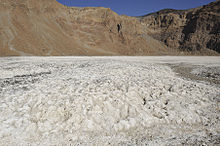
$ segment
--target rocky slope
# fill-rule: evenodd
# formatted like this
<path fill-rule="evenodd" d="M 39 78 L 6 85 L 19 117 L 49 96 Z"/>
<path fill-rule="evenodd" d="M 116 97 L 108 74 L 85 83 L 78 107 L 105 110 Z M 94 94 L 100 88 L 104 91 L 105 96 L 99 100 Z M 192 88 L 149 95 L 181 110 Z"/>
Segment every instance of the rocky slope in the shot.
<path fill-rule="evenodd" d="M 219 0 L 204 6 L 198 8 L 187 10 L 177 10 L 167 9 L 141 17 L 140 16 L 140 20 L 146 27 L 144 28 L 148 29 L 148 34 L 154 38 L 163 42 L 168 46 L 172 48 L 177 48 L 182 51 L 186 51 L 199 54 L 201 53 L 210 54 L 215 54 L 216 52 L 220 53 L 220 2 Z"/>
<path fill-rule="evenodd" d="M 149 55 L 147 54 L 156 55 L 160 55 L 173 53 L 173 51 L 160 42 L 150 37 L 143 31 L 142 26 L 138 19 L 126 16 L 120 16 L 114 12 L 107 8 L 83 8 L 67 7 L 60 4 L 55 0 L 0 0 L 0 54 L 1 56 L 16 55 Z"/>
<path fill-rule="evenodd" d="M 191 54 L 189 52 L 196 54 L 216 55 L 219 50 L 219 1 L 201 8 L 184 11 L 175 11 L 173 10 L 163 11 L 143 17 L 139 18 L 118 15 L 110 9 L 101 7 L 97 8 L 85 8 L 67 7 L 60 4 L 55 0 L 0 0 L 0 56 L 27 55 L 40 55 L 44 56 L 57 55 L 178 55 Z"/>

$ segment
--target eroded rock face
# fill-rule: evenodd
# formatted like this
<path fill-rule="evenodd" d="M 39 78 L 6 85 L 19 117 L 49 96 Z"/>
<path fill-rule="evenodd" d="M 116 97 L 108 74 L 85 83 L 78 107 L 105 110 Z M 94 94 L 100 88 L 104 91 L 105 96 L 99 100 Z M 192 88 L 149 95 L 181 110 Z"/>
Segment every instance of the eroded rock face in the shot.
<path fill-rule="evenodd" d="M 67 7 L 60 4 L 55 0 L 44 1 L 44 0 L 36 1 L 38 0 L 1 0 L 0 7 L 0 29 L 1 31 L 0 38 L 1 56 L 16 55 L 150 55 L 159 55 L 172 53 L 173 51 L 160 42 L 151 38 L 152 37 L 146 35 L 140 22 L 138 19 L 126 16 L 120 16 L 114 12 L 107 8 L 83 8 Z"/>
<path fill-rule="evenodd" d="M 220 53 L 220 13 L 219 9 L 220 5 L 220 1 L 217 1 L 196 9 L 184 10 L 176 10 L 168 9 L 160 11 L 159 12 L 147 15 L 140 18 L 143 25 L 148 29 L 148 33 L 156 39 L 164 42 L 167 46 L 180 49 L 182 51 L 194 52 L 199 53 L 215 54 L 216 52 Z"/>
<path fill-rule="evenodd" d="M 126 16 L 120 16 L 108 8 L 101 8 L 103 7 L 93 8 L 89 7 L 85 8 L 67 7 L 60 4 L 55 0 L 0 0 L 0 56 L 25 55 L 40 55 L 44 56 L 57 55 L 125 55 L 180 55 L 191 54 L 208 55 L 217 55 L 219 52 L 219 27 L 220 17 L 218 8 L 219 6 L 219 1 L 200 8 L 183 11 L 171 10 L 163 10 L 153 14 L 138 18 Z"/>

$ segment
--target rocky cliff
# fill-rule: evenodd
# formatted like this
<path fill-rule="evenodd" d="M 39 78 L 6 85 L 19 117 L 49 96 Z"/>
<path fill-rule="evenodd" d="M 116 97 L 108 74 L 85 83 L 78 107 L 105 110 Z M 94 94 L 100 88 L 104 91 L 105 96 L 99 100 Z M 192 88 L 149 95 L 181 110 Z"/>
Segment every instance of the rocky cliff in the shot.
<path fill-rule="evenodd" d="M 60 4 L 55 0 L 0 0 L 0 56 L 21 55 L 160 55 L 173 53 L 174 54 L 172 49 L 170 49 L 160 42 L 152 38 L 145 33 L 139 20 L 138 19 L 126 16 L 120 16 L 108 8 L 85 8 L 67 7 Z"/>
<path fill-rule="evenodd" d="M 141 17 L 140 16 L 140 20 L 145 27 L 148 31 L 148 35 L 150 35 L 154 38 L 163 42 L 169 47 L 176 48 L 181 51 L 187 52 L 193 54 L 208 54 L 208 55 L 220 53 L 220 1 L 216 1 L 206 5 L 198 8 L 187 10 L 177 10 L 167 9 Z"/>
<path fill-rule="evenodd" d="M 44 56 L 57 55 L 169 55 L 190 54 L 186 52 L 194 52 L 194 54 L 217 54 L 219 51 L 219 9 L 218 11 L 219 2 L 213 3 L 207 6 L 201 8 L 184 11 L 166 10 L 138 18 L 126 16 L 120 16 L 108 8 L 104 8 L 100 7 L 96 8 L 85 8 L 67 7 L 60 4 L 55 0 L 0 0 L 0 56 L 29 55 L 40 55 Z"/>

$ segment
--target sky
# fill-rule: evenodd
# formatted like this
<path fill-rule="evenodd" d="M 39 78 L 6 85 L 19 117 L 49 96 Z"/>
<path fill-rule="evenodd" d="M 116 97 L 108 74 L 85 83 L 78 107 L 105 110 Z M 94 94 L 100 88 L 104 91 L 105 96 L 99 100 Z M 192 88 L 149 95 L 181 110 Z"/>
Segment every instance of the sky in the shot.
<path fill-rule="evenodd" d="M 148 14 L 152 12 L 155 12 L 159 10 L 167 8 L 178 9 L 186 9 L 198 7 L 209 3 L 214 1 L 216 0 L 56 0 L 59 2 L 63 4 L 68 6 L 83 7 L 103 7 L 110 8 L 117 13 L 121 15 L 136 16 L 140 16 Z"/>

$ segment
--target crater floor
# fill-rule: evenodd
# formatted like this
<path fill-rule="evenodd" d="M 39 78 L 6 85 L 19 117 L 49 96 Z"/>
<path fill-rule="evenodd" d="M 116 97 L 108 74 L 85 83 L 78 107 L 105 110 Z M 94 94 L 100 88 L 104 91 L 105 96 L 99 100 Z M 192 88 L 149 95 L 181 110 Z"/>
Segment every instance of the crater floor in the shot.
<path fill-rule="evenodd" d="M 0 145 L 113 145 L 203 145 L 220 145 L 220 92 L 219 79 L 220 57 L 172 57 L 168 56 L 166 57 L 6 57 L 0 58 Z"/>

